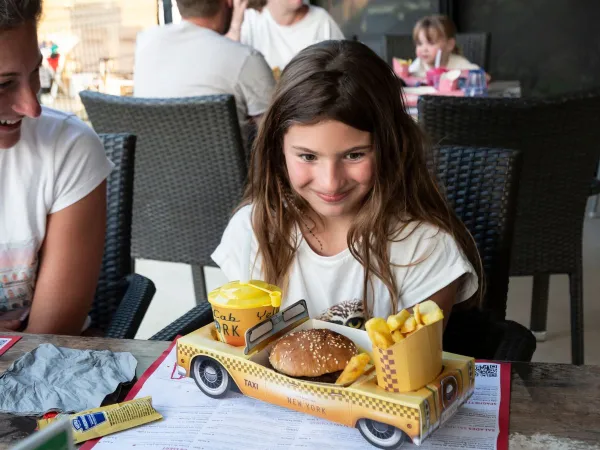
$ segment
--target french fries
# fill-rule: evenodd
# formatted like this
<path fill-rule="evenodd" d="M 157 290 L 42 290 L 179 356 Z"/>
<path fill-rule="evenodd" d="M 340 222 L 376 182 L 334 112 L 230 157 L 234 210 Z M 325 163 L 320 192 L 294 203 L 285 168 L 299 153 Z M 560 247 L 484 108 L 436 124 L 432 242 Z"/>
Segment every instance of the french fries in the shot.
<path fill-rule="evenodd" d="M 402 310 L 397 314 L 388 316 L 387 321 L 382 318 L 373 318 L 366 322 L 365 327 L 370 339 L 374 346 L 382 349 L 386 349 L 395 344 L 401 341 L 413 333 L 444 318 L 443 312 L 435 302 L 431 300 L 427 300 L 413 307 L 413 315 L 407 310 Z M 344 374 L 343 372 L 340 379 Z"/>
<path fill-rule="evenodd" d="M 390 333 L 386 334 L 381 333 L 375 330 L 370 336 L 371 341 L 379 348 L 386 349 L 394 344 L 394 341 Z"/>
<path fill-rule="evenodd" d="M 393 339 L 395 343 L 399 342 L 404 339 L 405 339 L 404 335 L 402 334 L 400 330 L 396 330 L 392 332 L 392 339 Z"/>
<path fill-rule="evenodd" d="M 383 318 L 372 318 L 364 325 L 371 341 L 377 346 L 381 348 L 386 348 L 394 344 L 390 330 L 386 322 Z"/>
<path fill-rule="evenodd" d="M 410 316 L 410 312 L 406 310 L 402 310 L 401 312 L 395 315 L 389 316 L 387 320 L 387 324 L 391 332 L 393 332 L 401 328 L 405 322 Z"/>
<path fill-rule="evenodd" d="M 414 316 L 411 316 L 406 320 L 401 328 L 402 333 L 407 335 L 415 331 L 416 331 L 417 324 L 416 320 Z"/>
<path fill-rule="evenodd" d="M 422 318 L 422 324 L 427 325 L 431 324 L 443 319 L 443 312 L 436 303 L 430 300 L 428 300 L 420 304 L 419 308 Z"/>
<path fill-rule="evenodd" d="M 370 361 L 370 356 L 366 353 L 362 353 L 351 358 L 343 371 L 337 379 L 335 384 L 342 385 L 349 384 L 357 380 L 364 372 L 367 365 Z"/>

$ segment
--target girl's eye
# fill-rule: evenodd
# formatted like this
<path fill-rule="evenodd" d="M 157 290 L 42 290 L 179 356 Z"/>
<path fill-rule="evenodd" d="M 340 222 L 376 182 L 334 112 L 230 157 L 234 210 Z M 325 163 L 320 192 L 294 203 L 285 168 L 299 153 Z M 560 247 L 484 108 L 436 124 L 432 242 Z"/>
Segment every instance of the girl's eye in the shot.
<path fill-rule="evenodd" d="M 5 82 L 1 83 L 0 84 L 0 89 L 4 89 L 8 87 L 12 84 L 12 80 L 8 81 Z"/>
<path fill-rule="evenodd" d="M 312 154 L 302 154 L 298 156 L 304 161 L 307 162 L 311 162 L 316 160 L 316 156 Z"/>
<path fill-rule="evenodd" d="M 354 152 L 346 155 L 346 158 L 351 161 L 357 161 L 363 158 L 365 154 L 360 152 Z"/>

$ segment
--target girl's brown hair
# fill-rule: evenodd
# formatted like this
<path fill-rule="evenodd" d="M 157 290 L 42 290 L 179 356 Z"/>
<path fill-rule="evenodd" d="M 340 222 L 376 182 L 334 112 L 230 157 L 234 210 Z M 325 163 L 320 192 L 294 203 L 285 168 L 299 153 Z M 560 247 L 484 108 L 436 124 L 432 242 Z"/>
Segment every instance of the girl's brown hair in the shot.
<path fill-rule="evenodd" d="M 456 38 L 457 31 L 455 25 L 449 17 L 442 15 L 431 15 L 423 18 L 418 21 L 413 30 L 413 39 L 416 45 L 418 41 L 420 32 L 424 31 L 426 39 L 430 43 L 435 43 L 442 39 L 447 40 Z M 452 53 L 459 54 L 461 53 L 459 46 L 455 45 Z"/>
<path fill-rule="evenodd" d="M 482 271 L 476 247 L 470 234 L 448 205 L 427 165 L 425 140 L 417 124 L 406 112 L 400 93 L 400 82 L 388 65 L 364 44 L 351 41 L 327 41 L 305 48 L 285 67 L 270 106 L 265 114 L 253 147 L 248 184 L 241 206 L 253 204 L 252 224 L 258 243 L 264 281 L 287 288 L 289 274 L 301 237 L 297 230 L 306 225 L 307 212 L 316 215 L 307 202 L 291 188 L 283 151 L 284 135 L 293 124 L 313 124 L 325 120 L 334 120 L 371 134 L 375 153 L 374 186 L 364 198 L 347 237 L 349 251 L 364 266 L 363 291 L 364 312 L 370 317 L 371 307 L 367 302 L 369 285 L 375 275 L 387 286 L 393 311 L 397 310 L 398 289 L 390 261 L 389 246 L 411 221 L 427 222 L 452 235 L 478 272 L 481 287 Z"/>

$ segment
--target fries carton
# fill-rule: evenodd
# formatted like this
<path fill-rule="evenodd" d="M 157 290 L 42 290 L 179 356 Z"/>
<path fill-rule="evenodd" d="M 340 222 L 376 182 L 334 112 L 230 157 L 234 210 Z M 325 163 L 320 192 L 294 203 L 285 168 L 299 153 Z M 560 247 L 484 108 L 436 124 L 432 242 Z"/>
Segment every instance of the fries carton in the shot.
<path fill-rule="evenodd" d="M 399 342 L 386 349 L 373 346 L 373 358 L 376 369 L 378 385 L 389 392 L 408 392 L 421 388 L 436 378 L 442 372 L 442 345 L 443 321 L 439 321 L 429 325 L 425 326 Z"/>
<path fill-rule="evenodd" d="M 274 370 L 269 363 L 269 352 L 277 339 L 293 331 L 314 328 L 326 328 L 340 333 L 353 341 L 361 353 L 367 353 L 376 366 L 379 358 L 378 349 L 373 347 L 366 331 L 309 318 L 306 302 L 302 300 L 247 330 L 245 336 L 246 347 L 233 346 L 219 340 L 213 323 L 178 339 L 177 344 L 177 371 L 180 375 L 192 377 L 203 393 L 214 398 L 226 397 L 230 391 L 240 392 L 247 396 L 344 425 L 358 428 L 367 441 L 381 448 L 397 448 L 401 443 L 411 441 L 418 446 L 441 425 L 450 418 L 474 391 L 475 366 L 473 358 L 447 353 L 441 354 L 441 322 L 419 329 L 402 340 L 407 342 L 402 346 L 390 346 L 391 353 L 406 357 L 412 352 L 423 350 L 423 346 L 435 346 L 436 354 L 443 359 L 443 370 L 439 369 L 433 377 L 425 376 L 425 372 L 433 373 L 433 368 L 425 364 L 417 370 L 406 369 L 406 374 L 416 380 L 417 376 L 428 379 L 424 386 L 410 392 L 391 391 L 380 387 L 376 367 L 370 364 L 365 367 L 362 375 L 342 384 L 317 382 L 287 376 Z"/>

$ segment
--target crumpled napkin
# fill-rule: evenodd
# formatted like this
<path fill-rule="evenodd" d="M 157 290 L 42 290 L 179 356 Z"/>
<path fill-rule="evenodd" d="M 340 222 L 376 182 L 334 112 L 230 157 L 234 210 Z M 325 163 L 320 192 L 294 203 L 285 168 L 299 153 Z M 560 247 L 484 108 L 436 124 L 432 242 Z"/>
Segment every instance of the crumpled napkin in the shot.
<path fill-rule="evenodd" d="M 43 344 L 16 360 L 6 372 L 0 376 L 0 412 L 18 415 L 42 415 L 51 411 L 70 413 L 99 407 L 106 396 L 114 392 L 121 383 L 129 382 L 134 378 L 137 361 L 130 352 L 82 350 L 58 347 L 51 344 Z"/>

